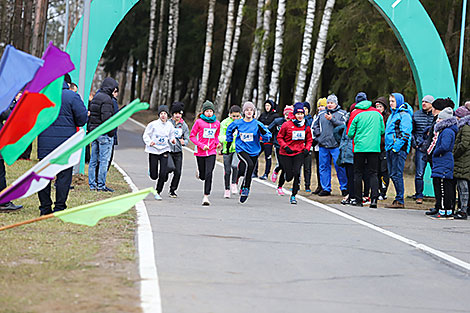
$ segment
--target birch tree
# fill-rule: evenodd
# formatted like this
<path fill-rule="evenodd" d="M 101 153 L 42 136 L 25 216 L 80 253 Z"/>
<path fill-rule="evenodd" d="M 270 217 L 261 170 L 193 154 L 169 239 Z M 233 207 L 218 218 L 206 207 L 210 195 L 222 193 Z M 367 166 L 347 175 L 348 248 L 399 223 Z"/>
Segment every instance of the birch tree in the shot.
<path fill-rule="evenodd" d="M 255 32 L 254 41 L 250 57 L 249 65 L 245 84 L 242 99 L 242 103 L 251 100 L 255 76 L 258 65 L 260 50 L 261 35 L 262 31 L 263 23 L 263 14 L 264 0 L 258 0 L 257 11 L 256 29 Z"/>
<path fill-rule="evenodd" d="M 314 0 L 308 0 L 307 9 L 306 19 L 303 38 L 300 63 L 297 77 L 296 82 L 294 98 L 294 103 L 297 102 L 303 101 L 304 97 L 306 80 L 307 76 L 308 64 L 310 60 L 310 54 L 312 42 L 312 36 L 314 24 L 315 9 L 316 1 Z"/>
<path fill-rule="evenodd" d="M 206 34 L 206 39 L 204 56 L 202 73 L 201 86 L 199 92 L 198 100 L 196 109 L 196 113 L 200 112 L 203 102 L 205 101 L 207 92 L 209 79 L 212 51 L 213 29 L 214 25 L 215 5 L 216 0 L 209 0 L 209 4 L 207 21 Z"/>
<path fill-rule="evenodd" d="M 271 11 L 270 6 L 271 0 L 265 0 L 265 6 L 263 22 L 263 35 L 261 47 L 259 64 L 258 83 L 258 94 L 257 109 L 261 111 L 265 98 L 266 88 L 265 84 L 267 63 L 267 55 L 268 49 L 267 45 L 270 29 Z"/>
<path fill-rule="evenodd" d="M 177 44 L 178 35 L 179 15 L 179 4 L 180 0 L 173 0 L 173 7 L 174 5 L 173 12 L 174 16 L 173 21 L 174 22 L 172 36 L 173 34 L 172 46 L 170 58 L 169 76 L 168 81 L 169 79 L 168 88 L 168 93 L 166 101 L 169 105 L 172 99 L 173 86 L 175 63 Z"/>
<path fill-rule="evenodd" d="M 150 85 L 152 86 L 152 91 L 150 94 L 150 107 L 155 109 L 161 97 L 161 83 L 163 51 L 163 25 L 165 17 L 165 0 L 161 0 L 160 4 L 159 23 L 158 27 L 155 57 L 154 63 L 155 65 L 155 72 L 152 76 Z"/>
<path fill-rule="evenodd" d="M 233 37 L 234 29 L 234 18 L 235 4 L 235 0 L 229 0 L 227 10 L 227 19 L 225 37 L 223 53 L 220 73 L 216 98 L 217 103 L 220 99 L 221 94 L 225 77 L 225 73 L 227 68 L 230 57 L 232 46 Z"/>
<path fill-rule="evenodd" d="M 167 40 L 167 49 L 165 59 L 165 63 L 164 67 L 161 98 L 160 97 L 158 105 L 163 105 L 167 99 L 169 92 L 170 78 L 171 72 L 171 66 L 172 52 L 174 36 L 173 34 L 174 30 L 174 23 L 175 11 L 174 0 L 170 0 L 169 5 L 168 29 Z"/>
<path fill-rule="evenodd" d="M 283 39 L 284 33 L 286 6 L 286 0 L 278 0 L 278 4 L 276 24 L 275 38 L 274 51 L 273 64 L 269 89 L 269 98 L 272 100 L 276 100 L 279 90 L 279 84 L 281 67 L 283 47 Z"/>
<path fill-rule="evenodd" d="M 36 2 L 34 25 L 33 29 L 32 46 L 32 54 L 39 57 L 43 55 L 42 54 L 44 49 L 44 37 L 47 19 L 47 13 L 49 1 L 47 0 L 40 0 Z"/>
<path fill-rule="evenodd" d="M 145 102 L 149 100 L 151 78 L 153 70 L 154 48 L 155 30 L 156 14 L 157 4 L 157 0 L 150 0 L 150 20 L 149 35 L 147 55 L 146 73 L 144 85 L 144 92 L 143 98 Z"/>
<path fill-rule="evenodd" d="M 307 100 L 309 103 L 313 103 L 318 86 L 319 79 L 321 75 L 321 71 L 324 63 L 324 59 L 326 46 L 327 36 L 333 8 L 335 4 L 335 0 L 327 0 L 324 11 L 316 45 L 310 83 L 307 94 Z"/>

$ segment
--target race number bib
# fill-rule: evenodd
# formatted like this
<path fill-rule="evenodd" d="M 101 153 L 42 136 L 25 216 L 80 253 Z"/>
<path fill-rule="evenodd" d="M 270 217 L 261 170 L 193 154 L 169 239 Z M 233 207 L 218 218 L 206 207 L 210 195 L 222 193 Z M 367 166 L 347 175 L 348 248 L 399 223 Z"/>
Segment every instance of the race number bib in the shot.
<path fill-rule="evenodd" d="M 208 139 L 214 139 L 215 137 L 216 129 L 214 128 L 204 128 L 203 137 L 203 138 Z"/>
<path fill-rule="evenodd" d="M 240 139 L 244 142 L 253 142 L 253 134 L 251 133 L 240 133 Z"/>
<path fill-rule="evenodd" d="M 175 131 L 175 137 L 180 138 L 182 137 L 183 131 L 181 128 L 176 128 Z"/>
<path fill-rule="evenodd" d="M 167 138 L 165 137 L 156 137 L 155 142 L 157 146 L 164 146 L 166 143 Z"/>
<path fill-rule="evenodd" d="M 292 140 L 305 140 L 305 132 L 304 130 L 302 131 L 293 131 L 292 134 Z"/>

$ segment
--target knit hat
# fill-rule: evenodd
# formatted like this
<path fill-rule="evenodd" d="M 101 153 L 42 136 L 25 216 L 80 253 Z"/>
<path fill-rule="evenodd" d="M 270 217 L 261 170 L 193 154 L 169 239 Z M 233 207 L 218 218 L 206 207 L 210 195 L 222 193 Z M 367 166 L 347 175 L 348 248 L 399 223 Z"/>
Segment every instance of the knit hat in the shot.
<path fill-rule="evenodd" d="M 360 92 L 356 95 L 355 100 L 356 101 L 354 102 L 359 103 L 363 101 L 367 100 L 367 96 L 365 92 Z"/>
<path fill-rule="evenodd" d="M 203 103 L 202 110 L 203 114 L 206 110 L 210 110 L 215 111 L 215 109 L 214 105 L 211 101 L 207 100 Z"/>
<path fill-rule="evenodd" d="M 448 119 L 453 117 L 453 113 L 454 113 L 452 108 L 448 107 L 446 107 L 438 114 L 438 118 L 442 120 Z"/>
<path fill-rule="evenodd" d="M 265 101 L 264 104 L 269 103 L 271 106 L 271 111 L 269 112 L 276 112 L 277 110 L 277 105 L 273 100 L 269 99 Z"/>
<path fill-rule="evenodd" d="M 423 97 L 422 102 L 433 103 L 435 99 L 434 98 L 432 95 L 427 95 Z"/>
<path fill-rule="evenodd" d="M 470 111 L 466 106 L 462 106 L 456 109 L 458 110 L 455 111 L 455 115 L 460 118 L 462 118 L 470 115 Z"/>
<path fill-rule="evenodd" d="M 169 114 L 169 110 L 167 105 L 161 105 L 160 107 L 159 105 L 158 111 L 158 115 L 159 117 L 162 112 L 166 112 L 168 116 Z"/>
<path fill-rule="evenodd" d="M 244 112 L 249 108 L 250 108 L 254 111 L 256 111 L 255 105 L 252 102 L 248 101 L 244 103 L 243 108 L 243 112 Z"/>
<path fill-rule="evenodd" d="M 336 104 L 337 106 L 338 104 L 338 99 L 336 95 L 332 94 L 328 96 L 327 101 L 328 102 L 332 102 Z"/>
<path fill-rule="evenodd" d="M 290 106 L 286 106 L 283 111 L 284 116 L 286 114 L 292 113 L 293 112 L 293 108 Z"/>
<path fill-rule="evenodd" d="M 299 102 L 298 102 L 296 103 L 295 103 L 294 107 L 293 114 L 301 113 L 305 114 L 304 106 L 303 103 Z"/>
<path fill-rule="evenodd" d="M 308 102 L 303 102 L 303 107 L 308 109 L 309 113 L 311 109 L 310 103 Z"/>
<path fill-rule="evenodd" d="M 171 114 L 178 113 L 179 113 L 183 114 L 184 108 L 184 104 L 181 102 L 176 101 L 175 103 L 174 101 L 171 107 Z"/>
<path fill-rule="evenodd" d="M 326 107 L 327 103 L 327 99 L 325 98 L 320 98 L 317 102 L 317 108 L 320 107 Z"/>
<path fill-rule="evenodd" d="M 388 106 L 388 102 L 386 98 L 384 97 L 381 97 L 377 98 L 374 102 L 374 104 L 379 103 L 383 105 L 387 110 Z"/>

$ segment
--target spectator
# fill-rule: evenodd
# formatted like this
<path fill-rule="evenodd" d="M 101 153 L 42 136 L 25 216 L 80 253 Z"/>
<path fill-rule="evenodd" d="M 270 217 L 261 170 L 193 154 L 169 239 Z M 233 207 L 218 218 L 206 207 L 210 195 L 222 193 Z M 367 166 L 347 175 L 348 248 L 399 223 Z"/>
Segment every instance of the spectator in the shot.
<path fill-rule="evenodd" d="M 315 157 L 316 172 L 317 180 L 317 188 L 311 193 L 314 194 L 318 194 L 322 191 L 320 178 L 319 159 L 319 145 L 314 133 L 313 132 L 313 126 L 318 119 L 319 115 L 321 111 L 325 110 L 327 103 L 327 99 L 325 98 L 320 98 L 317 102 L 317 113 L 313 116 L 312 123 L 312 130 L 313 140 L 312 149 L 314 153 Z"/>
<path fill-rule="evenodd" d="M 312 145 L 310 149 L 305 155 L 305 158 L 303 164 L 303 168 L 304 180 L 305 190 L 307 193 L 311 193 L 310 185 L 311 183 L 312 160 L 312 152 L 314 147 Z M 307 102 L 303 102 L 303 106 L 305 113 L 305 124 L 311 128 L 313 123 L 313 118 L 311 114 L 310 113 L 310 104 Z"/>
<path fill-rule="evenodd" d="M 340 142 L 339 149 L 340 149 L 340 153 L 337 161 L 338 165 L 345 168 L 347 177 L 347 185 L 348 195 L 342 198 L 341 204 L 345 205 L 349 205 L 354 194 L 354 169 L 353 165 L 354 161 L 353 150 L 353 140 L 347 136 L 346 125 L 342 125 L 334 128 L 334 135 L 336 140 Z M 348 118 L 349 121 L 349 115 Z"/>
<path fill-rule="evenodd" d="M 379 158 L 378 178 L 379 184 L 379 200 L 384 200 L 388 197 L 386 196 L 389 184 L 389 177 L 387 161 L 385 147 L 385 142 L 384 135 L 382 135 L 381 144 L 381 152 Z M 383 97 L 379 97 L 374 101 L 374 105 L 381 113 L 383 117 L 384 122 L 385 126 L 390 115 L 387 98 Z"/>
<path fill-rule="evenodd" d="M 260 115 L 258 119 L 263 125 L 268 126 L 277 118 L 280 116 L 277 112 L 277 105 L 274 101 L 270 100 L 266 100 L 264 104 L 265 111 Z M 269 142 L 262 142 L 261 149 L 262 147 L 261 153 L 265 153 L 265 171 L 263 175 L 259 178 L 262 180 L 267 180 L 269 175 L 272 163 L 273 141 L 272 137 Z M 253 173 L 253 177 L 258 177 L 258 162 L 257 162 Z"/>
<path fill-rule="evenodd" d="M 470 110 L 465 105 L 457 109 L 455 113 L 459 120 L 458 123 L 459 130 L 455 140 L 455 144 L 453 149 L 454 163 L 454 178 L 457 179 L 457 186 L 460 204 L 460 208 L 453 217 L 456 219 L 467 219 L 469 211 L 468 203 L 469 199 L 470 163 Z"/>

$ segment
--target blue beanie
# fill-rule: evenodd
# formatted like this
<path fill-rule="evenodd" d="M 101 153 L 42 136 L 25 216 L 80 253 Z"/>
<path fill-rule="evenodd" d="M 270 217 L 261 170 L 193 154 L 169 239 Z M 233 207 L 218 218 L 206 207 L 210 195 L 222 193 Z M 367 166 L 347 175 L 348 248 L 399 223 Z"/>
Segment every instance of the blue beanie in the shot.
<path fill-rule="evenodd" d="M 360 92 L 356 95 L 355 100 L 356 101 L 354 102 L 359 103 L 363 101 L 366 101 L 367 100 L 367 96 L 366 93 L 362 92 Z"/>
<path fill-rule="evenodd" d="M 303 103 L 299 102 L 298 102 L 294 104 L 294 109 L 293 113 L 294 115 L 298 113 L 301 113 L 305 114 L 304 105 Z"/>
<path fill-rule="evenodd" d="M 311 108 L 311 107 L 309 103 L 310 102 L 303 102 L 303 107 L 308 109 L 309 113 Z"/>

